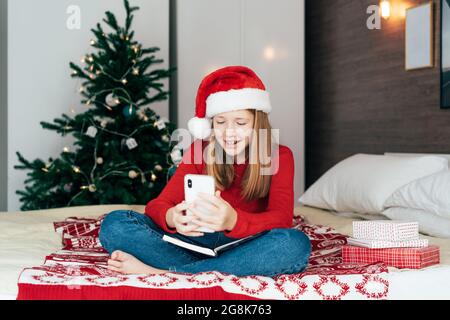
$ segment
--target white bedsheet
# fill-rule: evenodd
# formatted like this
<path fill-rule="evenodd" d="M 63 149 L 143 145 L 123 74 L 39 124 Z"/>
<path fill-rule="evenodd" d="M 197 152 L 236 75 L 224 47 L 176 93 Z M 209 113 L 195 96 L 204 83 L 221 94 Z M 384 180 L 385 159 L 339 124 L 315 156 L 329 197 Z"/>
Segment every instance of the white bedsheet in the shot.
<path fill-rule="evenodd" d="M 103 214 L 118 209 L 128 209 L 143 212 L 145 206 L 108 205 L 106 206 L 95 206 L 77 207 L 12 213 L 2 212 L 0 214 L 0 299 L 16 299 L 18 292 L 17 281 L 22 270 L 26 267 L 38 266 L 42 264 L 46 255 L 61 249 L 61 236 L 54 231 L 53 222 L 63 220 L 67 217 L 75 216 L 84 217 L 97 217 Z"/>
<path fill-rule="evenodd" d="M 15 299 L 18 293 L 17 282 L 21 271 L 26 267 L 42 265 L 45 256 L 61 248 L 61 240 L 59 235 L 54 232 L 53 223 L 71 216 L 86 217 L 96 217 L 117 209 L 128 209 L 143 212 L 144 206 L 108 205 L 104 206 L 93 206 L 11 213 L 0 213 L 0 299 Z M 427 237 L 431 243 L 441 246 L 441 265 L 431 267 L 421 270 L 401 270 L 394 268 L 390 268 L 390 278 L 389 299 L 450 299 L 450 240 Z M 296 214 L 301 214 L 311 223 L 331 226 L 341 234 L 351 235 L 352 222 L 354 219 L 336 216 L 327 211 L 306 207 L 296 208 Z"/>

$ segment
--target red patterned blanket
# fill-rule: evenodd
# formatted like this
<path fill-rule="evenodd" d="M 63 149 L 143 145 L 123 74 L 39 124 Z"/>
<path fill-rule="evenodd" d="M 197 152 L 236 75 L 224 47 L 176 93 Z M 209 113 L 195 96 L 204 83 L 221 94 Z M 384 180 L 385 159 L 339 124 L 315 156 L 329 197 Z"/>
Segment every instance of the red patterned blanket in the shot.
<path fill-rule="evenodd" d="M 74 217 L 54 223 L 55 229 L 62 237 L 63 249 L 47 256 L 42 266 L 23 269 L 18 281 L 19 290 L 18 299 L 180 299 L 287 299 L 291 300 L 310 299 L 388 299 L 389 283 L 387 279 L 387 268 L 383 263 L 357 265 L 342 263 L 341 247 L 346 244 L 346 236 L 337 233 L 330 227 L 308 224 L 300 217 L 293 219 L 293 228 L 303 231 L 311 240 L 313 249 L 307 269 L 302 273 L 290 275 L 281 275 L 273 278 L 257 276 L 239 277 L 214 271 L 195 274 L 169 273 L 162 275 L 123 275 L 107 270 L 108 253 L 102 248 L 98 238 L 99 229 L 104 216 L 97 219 L 86 219 Z"/>

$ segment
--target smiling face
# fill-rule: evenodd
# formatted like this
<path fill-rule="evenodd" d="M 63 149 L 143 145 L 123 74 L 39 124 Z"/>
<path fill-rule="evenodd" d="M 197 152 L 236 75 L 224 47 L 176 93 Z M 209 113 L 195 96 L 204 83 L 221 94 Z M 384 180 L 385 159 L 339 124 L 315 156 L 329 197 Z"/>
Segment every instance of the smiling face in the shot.
<path fill-rule="evenodd" d="M 237 111 L 232 111 L 219 114 L 213 117 L 213 129 L 216 140 L 228 155 L 235 157 L 243 152 L 249 144 L 254 125 L 254 114 L 249 110 L 239 110 Z"/>

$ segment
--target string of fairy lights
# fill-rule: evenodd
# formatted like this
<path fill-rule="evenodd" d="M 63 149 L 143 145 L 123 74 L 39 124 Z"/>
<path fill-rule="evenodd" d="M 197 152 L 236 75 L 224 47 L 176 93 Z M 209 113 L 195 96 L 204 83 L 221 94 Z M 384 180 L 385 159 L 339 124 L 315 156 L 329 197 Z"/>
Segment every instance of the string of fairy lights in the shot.
<path fill-rule="evenodd" d="M 122 176 L 127 175 L 131 179 L 135 179 L 140 175 L 142 185 L 147 183 L 146 175 L 150 175 L 151 181 L 149 187 L 153 187 L 153 183 L 159 178 L 154 172 L 160 172 L 164 169 L 160 164 L 156 164 L 153 169 L 145 171 L 140 168 L 135 164 L 130 165 L 127 161 L 112 165 L 102 176 L 95 178 L 95 172 L 99 165 L 104 164 L 104 159 L 98 155 L 99 144 L 100 136 L 97 132 L 105 133 L 122 137 L 122 144 L 125 144 L 129 150 L 136 148 L 138 144 L 134 136 L 143 129 L 151 127 L 157 127 L 159 131 L 163 131 L 162 140 L 167 143 L 171 142 L 170 134 L 166 125 L 169 121 L 165 118 L 161 118 L 154 115 L 147 117 L 145 108 L 143 108 L 136 113 L 138 117 L 145 122 L 151 121 L 153 123 L 141 125 L 129 134 L 121 133 L 107 128 L 110 121 L 103 118 L 97 119 L 90 118 L 88 125 L 84 119 L 80 132 L 96 140 L 93 154 L 94 162 L 92 169 L 87 175 L 79 166 L 75 165 L 77 153 L 72 164 L 63 159 L 61 159 L 70 165 L 74 173 L 79 174 L 84 177 L 85 183 L 80 187 L 80 191 L 71 198 L 67 205 L 69 205 L 77 198 L 86 191 L 93 192 L 97 192 L 97 187 L 94 180 L 101 181 L 112 175 L 117 175 Z M 137 108 L 131 98 L 127 90 L 122 87 L 114 87 L 116 88 L 102 90 L 91 96 L 85 101 L 85 105 L 89 107 L 93 105 L 101 105 L 111 112 L 115 107 L 122 103 L 126 104 L 123 110 L 124 117 L 128 117 L 132 116 Z M 131 47 L 136 56 L 132 61 L 133 65 L 119 78 L 116 78 L 104 70 L 104 68 L 96 63 L 92 54 L 85 55 L 81 59 L 81 63 L 91 64 L 87 68 L 90 72 L 88 76 L 91 80 L 95 80 L 96 76 L 103 75 L 123 85 L 127 85 L 129 74 L 136 76 L 140 74 L 139 68 L 136 65 L 142 54 L 140 45 L 136 44 Z M 168 158 L 170 155 L 173 164 L 168 170 L 166 179 L 171 171 L 176 168 L 182 157 L 181 149 L 175 147 L 165 160 L 170 163 Z M 47 173 L 53 168 L 53 162 L 45 165 L 42 170 Z M 63 136 L 72 128 L 67 122 L 63 129 Z M 76 86 L 80 85 L 79 92 L 86 93 L 86 87 L 80 84 L 80 79 Z M 96 98 L 108 92 L 104 103 Z M 66 192 L 71 192 L 71 184 L 67 184 L 63 187 Z M 67 146 L 63 146 L 63 153 L 69 153 L 71 149 Z M 95 46 L 97 42 L 91 39 L 90 45 Z M 129 41 L 129 36 L 122 36 L 123 40 Z M 73 115 L 76 113 L 75 109 L 71 107 L 70 111 Z M 74 70 L 72 75 L 78 75 L 78 71 Z M 116 95 L 119 92 L 124 94 L 120 96 Z M 86 125 L 89 126 L 85 132 Z"/>

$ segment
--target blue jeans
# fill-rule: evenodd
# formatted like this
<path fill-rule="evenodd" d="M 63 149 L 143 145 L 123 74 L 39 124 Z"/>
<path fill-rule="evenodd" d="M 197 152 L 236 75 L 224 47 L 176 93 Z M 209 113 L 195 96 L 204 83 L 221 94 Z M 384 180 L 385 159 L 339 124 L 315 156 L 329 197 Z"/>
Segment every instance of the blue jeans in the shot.
<path fill-rule="evenodd" d="M 103 221 L 100 230 L 99 239 L 102 245 L 110 254 L 117 249 L 130 254 L 146 264 L 159 269 L 192 274 L 209 271 L 217 271 L 238 276 L 259 275 L 272 277 L 282 274 L 289 274 L 298 273 L 304 270 L 308 263 L 311 250 L 311 244 L 309 239 L 303 232 L 293 229 L 273 229 L 259 237 L 223 252 L 217 257 L 210 257 L 177 246 L 162 240 L 162 236 L 167 233 L 149 217 L 143 214 L 128 210 L 116 210 L 108 214 Z M 225 236 L 223 232 L 215 233 L 206 233 L 200 237 L 189 237 L 178 234 L 169 234 L 183 240 L 215 247 L 237 239 Z"/>

